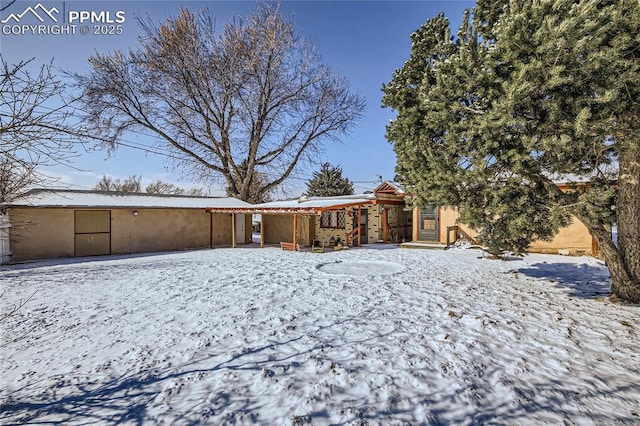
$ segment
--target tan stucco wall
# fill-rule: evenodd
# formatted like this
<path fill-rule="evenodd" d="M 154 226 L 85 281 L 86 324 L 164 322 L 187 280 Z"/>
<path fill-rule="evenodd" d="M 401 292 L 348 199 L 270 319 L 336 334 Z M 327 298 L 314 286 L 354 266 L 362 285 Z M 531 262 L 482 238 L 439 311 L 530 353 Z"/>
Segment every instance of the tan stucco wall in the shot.
<path fill-rule="evenodd" d="M 73 209 L 53 208 L 48 209 L 20 208 L 9 208 L 8 212 L 12 226 L 10 230 L 10 249 L 13 254 L 12 261 L 17 261 L 46 258 L 67 257 L 74 256 L 74 213 Z"/>
<path fill-rule="evenodd" d="M 553 253 L 566 252 L 570 254 L 592 254 L 592 238 L 585 225 L 573 216 L 573 221 L 571 225 L 560 229 L 558 233 L 552 241 L 534 241 L 528 249 L 531 252 Z M 446 243 L 446 227 L 456 225 L 462 230 L 474 239 L 478 235 L 477 231 L 464 224 L 456 222 L 459 217 L 459 212 L 457 208 L 453 207 L 439 207 L 440 242 Z M 418 231 L 414 228 L 414 234 Z"/>
<path fill-rule="evenodd" d="M 219 214 L 212 214 L 212 244 L 214 247 L 221 246 L 232 246 L 232 221 L 233 215 L 225 213 L 221 213 Z"/>
<path fill-rule="evenodd" d="M 232 227 L 233 215 L 229 213 L 217 213 L 212 215 L 212 224 L 213 228 L 212 233 L 213 247 L 229 247 L 233 245 L 232 234 Z M 238 244 L 247 244 L 252 242 L 252 231 L 251 233 L 252 217 L 250 214 L 241 214 L 236 216 L 236 235 L 240 226 L 244 226 L 244 240 L 239 240 L 235 242 Z M 244 218 L 244 223 L 239 223 Z"/>
<path fill-rule="evenodd" d="M 462 231 L 472 238 L 477 238 L 478 232 L 467 225 L 462 223 L 458 223 L 457 221 L 459 217 L 459 211 L 457 207 L 446 206 L 438 208 L 439 226 L 439 242 L 443 243 L 447 243 L 447 227 L 456 226 Z M 450 241 L 452 242 L 455 238 L 454 231 L 450 231 Z"/>
<path fill-rule="evenodd" d="M 269 244 L 277 244 L 281 242 L 293 242 L 293 214 L 275 214 L 273 215 L 263 214 L 263 231 L 264 243 Z M 314 230 L 316 219 L 315 217 L 306 215 L 298 215 L 297 220 L 297 243 L 302 246 L 310 246 L 315 234 Z"/>
<path fill-rule="evenodd" d="M 316 216 L 299 216 L 297 223 L 297 235 L 298 243 L 302 246 L 311 246 L 312 242 L 315 238 L 315 230 Z"/>
<path fill-rule="evenodd" d="M 573 223 L 568 226 L 561 229 L 552 241 L 534 241 L 528 250 L 531 252 L 550 253 L 557 253 L 561 251 L 568 251 L 568 254 L 574 255 L 593 254 L 592 243 L 593 239 L 585 225 L 573 216 Z"/>
<path fill-rule="evenodd" d="M 195 209 L 147 209 L 137 208 L 138 216 L 133 215 L 133 209 L 111 209 L 111 242 L 112 254 L 120 254 L 205 248 L 210 246 L 210 215 L 203 210 Z"/>
<path fill-rule="evenodd" d="M 293 227 L 293 215 L 273 215 L 263 214 L 263 233 L 264 243 L 270 243 L 291 242 L 293 237 L 292 229 Z"/>
<path fill-rule="evenodd" d="M 121 254 L 205 248 L 210 246 L 210 225 L 211 215 L 200 209 L 170 209 L 118 208 L 114 209 L 98 208 L 97 210 L 111 210 L 111 254 Z M 75 210 L 90 210 L 92 209 L 56 208 L 10 208 L 9 213 L 12 224 L 10 247 L 14 255 L 12 261 L 47 258 L 66 257 L 74 256 L 74 224 Z M 228 233 L 230 239 L 230 221 L 228 228 L 223 222 L 216 227 L 221 236 Z M 214 224 L 218 221 L 225 222 L 219 217 L 214 217 Z M 138 210 L 138 216 L 133 215 L 134 210 Z"/>

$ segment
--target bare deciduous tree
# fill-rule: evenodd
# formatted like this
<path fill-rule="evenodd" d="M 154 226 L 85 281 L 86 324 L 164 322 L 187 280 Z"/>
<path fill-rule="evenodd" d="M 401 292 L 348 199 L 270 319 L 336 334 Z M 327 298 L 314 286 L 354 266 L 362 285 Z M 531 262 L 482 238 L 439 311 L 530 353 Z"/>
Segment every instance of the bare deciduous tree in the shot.
<path fill-rule="evenodd" d="M 143 193 L 141 184 L 142 178 L 141 176 L 133 175 L 127 178 L 123 181 L 116 179 L 111 176 L 103 175 L 94 187 L 95 190 L 115 192 L 132 193 Z"/>
<path fill-rule="evenodd" d="M 41 65 L 35 73 L 30 71 L 32 60 L 24 61 L 10 65 L 0 54 L 0 202 L 9 202 L 22 195 L 31 187 L 47 183 L 50 179 L 38 172 L 39 167 L 52 164 L 62 164 L 69 165 L 69 158 L 73 155 L 74 147 L 78 140 L 78 130 L 70 123 L 71 111 L 69 107 L 70 102 L 65 95 L 63 86 L 53 73 L 52 64 Z"/>
<path fill-rule="evenodd" d="M 186 192 L 186 195 L 203 197 L 210 196 L 210 193 L 204 190 L 203 188 L 199 187 L 194 187 L 192 188 Z"/>
<path fill-rule="evenodd" d="M 186 190 L 171 183 L 160 180 L 156 180 L 147 185 L 143 192 L 142 183 L 142 176 L 133 175 L 121 181 L 121 180 L 108 175 L 103 175 L 94 186 L 94 190 L 114 192 L 139 193 L 173 195 L 207 196 L 205 189 L 196 187 Z"/>
<path fill-rule="evenodd" d="M 120 187 L 120 192 L 135 193 L 139 193 L 143 192 L 141 184 L 142 178 L 141 176 L 133 175 L 123 181 Z"/>
<path fill-rule="evenodd" d="M 275 190 L 275 188 L 270 189 L 265 191 L 264 188 L 268 182 L 268 177 L 259 172 L 255 172 L 249 177 L 247 195 L 244 201 L 254 204 L 272 201 L 272 194 Z M 238 177 L 243 183 L 246 177 L 247 179 L 248 169 L 247 160 L 245 160 L 238 166 Z M 226 195 L 231 197 L 235 196 L 235 194 L 232 187 L 226 187 Z"/>
<path fill-rule="evenodd" d="M 26 194 L 30 188 L 35 185 L 43 182 L 42 177 L 37 173 L 35 164 L 24 162 L 16 162 L 9 156 L 3 154 L 0 159 L 0 203 L 8 203 Z"/>
<path fill-rule="evenodd" d="M 252 198 L 252 185 L 260 181 L 257 194 L 266 194 L 283 183 L 303 159 L 315 163 L 324 142 L 337 139 L 352 127 L 364 110 L 364 99 L 350 92 L 347 80 L 336 75 L 323 62 L 312 44 L 295 34 L 292 22 L 283 18 L 277 6 L 261 4 L 256 13 L 243 20 L 234 20 L 218 32 L 207 10 L 194 14 L 184 8 L 178 17 L 169 19 L 159 26 L 147 20 L 139 20 L 145 34 L 136 50 L 93 55 L 90 59 L 91 72 L 75 75 L 77 85 L 83 89 L 82 110 L 87 112 L 86 119 L 112 147 L 117 147 L 119 138 L 128 131 L 141 131 L 154 136 L 157 144 L 171 148 L 178 164 L 198 180 L 211 175 L 224 178 L 229 195 L 245 200 Z"/>
<path fill-rule="evenodd" d="M 145 192 L 151 194 L 162 194 L 183 195 L 185 194 L 185 190 L 169 182 L 165 182 L 161 180 L 156 180 L 145 187 Z"/>
<path fill-rule="evenodd" d="M 107 175 L 103 175 L 98 181 L 94 187 L 95 190 L 115 192 L 119 191 L 120 184 L 120 180 L 115 179 L 111 176 Z"/>

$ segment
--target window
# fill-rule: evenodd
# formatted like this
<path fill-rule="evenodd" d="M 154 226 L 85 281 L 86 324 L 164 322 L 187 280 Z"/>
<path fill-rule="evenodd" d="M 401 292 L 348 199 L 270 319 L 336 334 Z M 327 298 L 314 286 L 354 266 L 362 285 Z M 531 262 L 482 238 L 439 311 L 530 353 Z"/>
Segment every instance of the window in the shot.
<path fill-rule="evenodd" d="M 331 223 L 331 212 L 330 212 L 324 211 L 326 212 L 322 212 L 321 219 L 321 228 L 329 228 Z"/>
<path fill-rule="evenodd" d="M 324 211 L 321 216 L 321 228 L 337 228 L 344 229 L 346 222 L 346 216 L 345 211 Z"/>

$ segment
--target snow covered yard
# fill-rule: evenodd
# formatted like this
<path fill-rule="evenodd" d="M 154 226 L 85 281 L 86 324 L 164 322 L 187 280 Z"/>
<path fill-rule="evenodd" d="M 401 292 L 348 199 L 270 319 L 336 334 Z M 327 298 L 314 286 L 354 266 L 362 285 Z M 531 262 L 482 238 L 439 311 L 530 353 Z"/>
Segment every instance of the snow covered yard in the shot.
<path fill-rule="evenodd" d="M 504 262 L 478 258 L 480 252 L 469 250 L 404 250 L 386 246 L 321 254 L 286 252 L 276 249 L 225 249 L 141 256 L 36 263 L 0 268 L 2 292 L 0 315 L 36 292 L 32 299 L 14 315 L 2 321 L 0 423 L 131 424 L 385 424 L 605 424 L 640 423 L 640 308 L 615 305 L 602 298 L 608 289 L 608 270 L 596 259 L 535 255 Z"/>

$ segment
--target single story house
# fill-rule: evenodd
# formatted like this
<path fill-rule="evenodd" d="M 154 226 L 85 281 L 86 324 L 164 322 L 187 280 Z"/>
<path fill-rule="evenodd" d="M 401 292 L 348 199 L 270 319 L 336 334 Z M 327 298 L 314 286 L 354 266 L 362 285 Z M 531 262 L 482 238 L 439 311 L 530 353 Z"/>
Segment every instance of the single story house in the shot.
<path fill-rule="evenodd" d="M 207 210 L 214 213 L 243 213 L 249 215 L 261 215 L 260 225 L 261 245 L 286 242 L 302 246 L 311 246 L 314 240 L 319 241 L 326 246 L 339 241 L 353 245 L 407 241 L 411 238 L 412 220 L 412 210 L 406 208 L 403 194 L 398 186 L 390 182 L 382 182 L 372 193 L 342 196 L 324 197 L 301 197 L 297 199 L 272 202 L 254 205 L 244 208 L 217 208 L 213 207 Z"/>
<path fill-rule="evenodd" d="M 69 190 L 34 190 L 14 202 L 0 206 L 0 255 L 3 262 L 47 258 L 136 253 L 236 246 L 252 242 L 252 228 L 258 218 L 262 246 L 269 244 L 290 243 L 292 247 L 312 245 L 315 240 L 328 247 L 338 241 L 351 245 L 379 243 L 407 243 L 413 246 L 448 246 L 460 238 L 477 239 L 478 232 L 458 222 L 459 212 L 456 207 L 432 205 L 420 208 L 407 204 L 409 199 L 397 183 L 384 181 L 370 193 L 335 197 L 309 197 L 252 205 L 233 198 L 200 197 Z M 584 224 L 574 218 L 573 223 L 560 231 L 552 241 L 536 241 L 528 248 L 531 252 L 598 255 L 598 248 Z"/>
<path fill-rule="evenodd" d="M 397 183 L 386 181 L 377 186 L 372 193 L 337 197 L 304 197 L 294 200 L 279 201 L 255 205 L 245 209 L 211 209 L 216 212 L 235 211 L 262 215 L 261 228 L 262 244 L 289 242 L 309 247 L 315 239 L 326 245 L 339 239 L 351 245 L 357 245 L 381 242 L 405 243 L 411 247 L 445 247 L 464 237 L 476 243 L 479 232 L 459 222 L 460 213 L 457 207 L 432 205 L 424 207 L 411 206 L 408 196 Z M 598 247 L 583 223 L 575 217 L 570 225 L 561 229 L 551 241 L 534 241 L 529 248 L 529 252 L 575 255 L 587 254 L 598 255 Z"/>
<path fill-rule="evenodd" d="M 458 207 L 430 205 L 423 207 L 412 206 L 407 195 L 399 184 L 387 181 L 379 185 L 374 192 L 379 197 L 383 196 L 395 200 L 406 200 L 407 204 L 402 210 L 404 212 L 402 221 L 411 227 L 411 233 L 402 240 L 409 242 L 405 247 L 418 247 L 422 245 L 426 247 L 440 246 L 445 247 L 450 245 L 460 238 L 466 238 L 475 243 L 479 232 L 464 224 L 458 222 L 460 215 Z M 598 254 L 598 247 L 585 225 L 574 217 L 572 223 L 568 226 L 560 229 L 557 235 L 550 241 L 534 241 L 529 248 L 529 252 L 536 253 L 575 255 L 589 254 L 594 256 Z M 405 216 L 407 211 L 411 211 L 409 219 Z M 565 184 L 563 188 L 569 188 Z"/>
<path fill-rule="evenodd" d="M 419 244 L 421 243 L 430 244 L 434 243 L 448 245 L 453 244 L 458 238 L 465 238 L 475 242 L 479 234 L 477 230 L 473 229 L 466 225 L 458 222 L 460 215 L 458 207 L 430 205 L 424 208 L 413 207 L 414 225 L 412 231 L 412 241 Z M 540 253 L 574 255 L 598 255 L 598 247 L 585 225 L 574 217 L 572 223 L 568 226 L 560 229 L 551 241 L 536 240 L 529 246 L 528 251 L 532 253 Z"/>
<path fill-rule="evenodd" d="M 209 212 L 205 209 L 212 207 L 241 208 L 251 204 L 232 198 L 203 197 L 122 193 L 94 191 L 37 189 L 31 191 L 23 197 L 0 207 L 9 218 L 9 244 L 10 256 L 4 255 L 3 259 L 10 258 L 12 262 L 24 260 L 79 256 L 123 254 L 232 246 L 251 242 L 251 215 Z"/>

